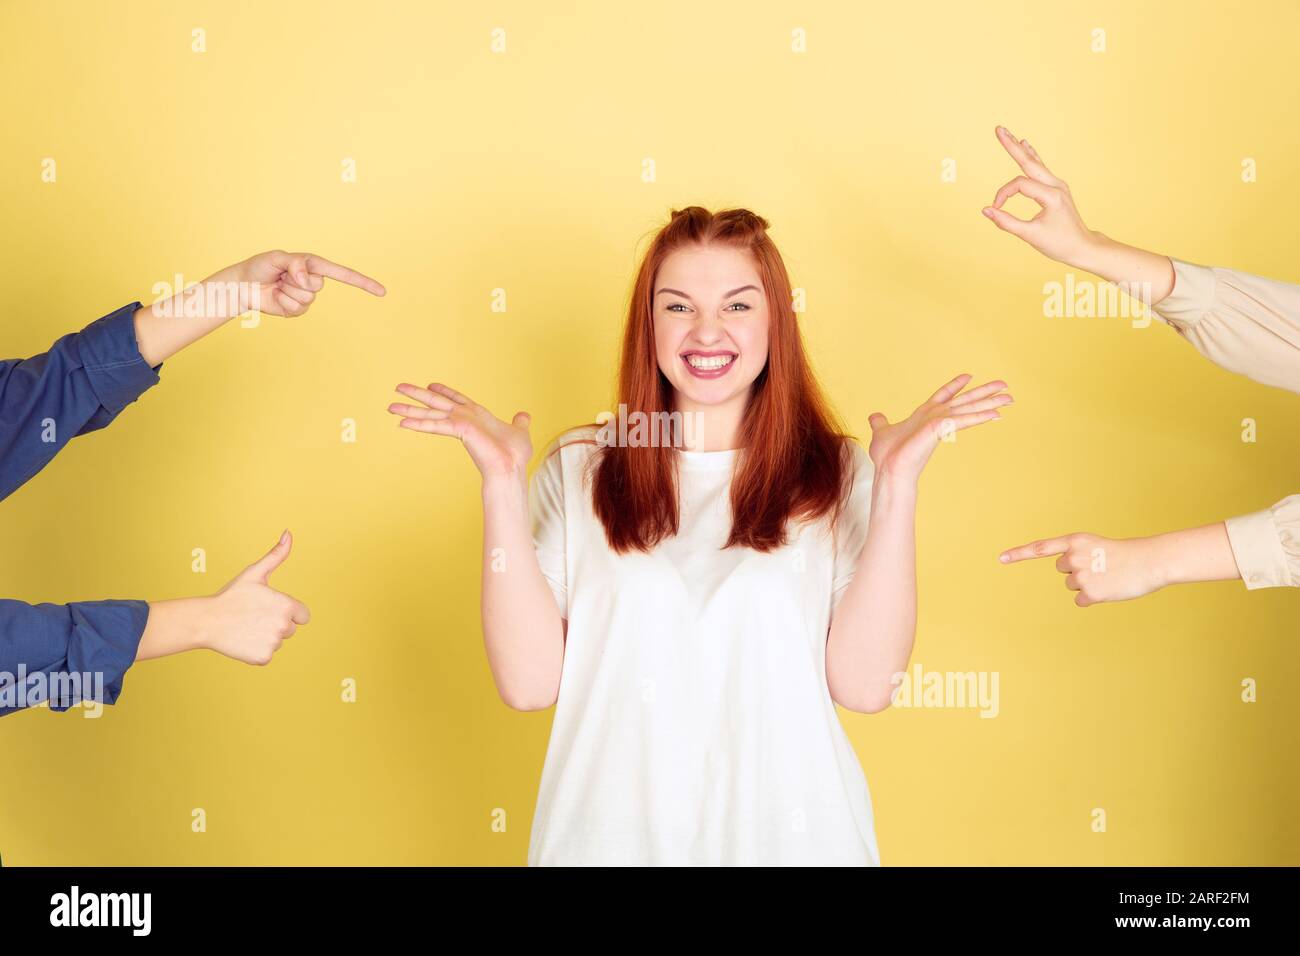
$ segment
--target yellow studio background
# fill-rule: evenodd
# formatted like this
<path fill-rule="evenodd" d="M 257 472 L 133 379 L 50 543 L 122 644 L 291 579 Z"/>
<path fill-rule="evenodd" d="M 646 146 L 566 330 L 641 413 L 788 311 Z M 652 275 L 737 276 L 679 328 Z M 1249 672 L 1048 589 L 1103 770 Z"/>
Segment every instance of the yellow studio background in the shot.
<path fill-rule="evenodd" d="M 1007 379 L 1016 400 L 1005 421 L 940 447 L 924 478 L 919 523 L 921 614 L 914 665 L 999 674 L 999 716 L 955 708 L 842 715 L 870 782 L 884 864 L 1300 864 L 1296 814 L 1300 596 L 1290 589 L 1248 592 L 1240 582 L 1167 589 L 1141 601 L 1077 610 L 1050 561 L 1001 567 L 1002 548 L 1075 529 L 1124 536 L 1174 530 L 1260 509 L 1300 488 L 1300 399 L 1215 368 L 1163 324 L 1135 330 L 1125 319 L 1044 318 L 1044 286 L 1069 272 L 992 227 L 979 211 L 1016 171 L 992 135 L 998 122 L 1027 137 L 1071 187 L 1090 227 L 1178 257 L 1298 282 L 1294 222 L 1300 203 L 1296 4 L 1126 3 L 775 3 L 539 4 L 8 2 L 0 5 L 4 320 L 0 354 L 25 356 L 182 273 L 189 281 L 264 249 L 314 250 L 384 281 L 385 300 L 333 285 L 305 317 L 229 326 L 166 363 L 161 382 L 108 429 L 79 439 L 0 508 L 0 595 L 33 602 L 210 594 L 292 528 L 296 549 L 270 582 L 308 603 L 314 619 L 263 669 L 201 653 L 141 664 L 127 674 L 122 701 L 95 720 L 37 709 L 0 720 L 0 853 L 5 864 L 523 864 L 552 713 L 513 713 L 495 695 L 478 630 L 480 520 L 477 475 L 459 443 L 405 432 L 385 410 L 397 381 L 447 381 L 504 416 L 532 411 L 534 444 L 611 406 L 616 350 L 641 240 L 678 205 L 745 205 L 764 215 L 808 304 L 800 322 L 833 403 L 860 437 L 872 410 L 904 415 L 956 372 Z M 1243 418 L 1258 422 L 1258 442 L 1241 441 Z M 192 549 L 206 549 L 207 573 L 191 571 Z M 1256 160 L 1258 181 L 1242 182 L 1242 159 Z M 506 290 L 508 312 L 491 311 L 493 289 Z M 1244 679 L 1258 682 L 1258 702 L 1241 701 Z M 791 52 L 794 30 L 806 30 L 807 52 Z M 356 443 L 342 441 L 342 420 L 356 420 Z"/>

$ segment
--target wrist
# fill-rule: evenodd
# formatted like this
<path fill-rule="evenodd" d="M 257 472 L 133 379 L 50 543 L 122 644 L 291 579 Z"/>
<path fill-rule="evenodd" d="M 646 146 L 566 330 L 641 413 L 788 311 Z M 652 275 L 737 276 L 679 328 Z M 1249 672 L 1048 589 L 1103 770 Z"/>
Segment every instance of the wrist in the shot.
<path fill-rule="evenodd" d="M 217 597 L 213 596 L 187 598 L 188 612 L 187 640 L 191 649 L 213 649 L 213 636 L 211 627 L 212 613 Z"/>
<path fill-rule="evenodd" d="M 496 472 L 483 474 L 481 491 L 484 502 L 517 501 L 527 497 L 527 477 L 526 468 L 516 468 L 506 472 Z"/>
<path fill-rule="evenodd" d="M 1105 277 L 1105 262 L 1113 253 L 1118 244 L 1112 239 L 1099 231 L 1087 230 L 1079 248 L 1066 264 L 1075 268 Z"/>
<path fill-rule="evenodd" d="M 240 262 L 222 269 L 203 280 L 203 284 L 215 283 L 248 282 L 245 272 L 246 262 Z"/>
<path fill-rule="evenodd" d="M 1146 568 L 1153 591 L 1174 584 L 1186 583 L 1192 580 L 1189 576 L 1182 560 L 1176 537 L 1168 533 L 1141 539 L 1142 551 L 1142 564 Z"/>
<path fill-rule="evenodd" d="M 208 637 L 205 625 L 207 603 L 211 598 L 184 598 L 149 603 L 149 612 L 144 633 L 141 638 L 137 654 L 137 661 L 167 656 L 208 646 Z"/>
<path fill-rule="evenodd" d="M 1240 579 L 1241 575 L 1224 522 L 1216 522 L 1205 526 L 1169 532 L 1146 539 L 1149 543 L 1150 567 L 1160 586 L 1211 581 Z"/>
<path fill-rule="evenodd" d="M 885 507 L 914 506 L 918 495 L 919 475 L 900 474 L 886 469 L 880 469 L 874 476 L 871 489 L 873 510 L 876 506 Z"/>
<path fill-rule="evenodd" d="M 246 262 L 241 262 L 218 271 L 202 281 L 203 313 L 209 318 L 223 323 L 260 307 L 261 303 L 252 301 L 253 296 L 261 291 L 258 283 L 247 274 Z"/>
<path fill-rule="evenodd" d="M 148 316 L 156 319 L 183 322 L 189 327 L 200 326 L 200 332 L 192 335 L 191 342 L 250 309 L 244 300 L 249 297 L 248 286 L 231 278 L 221 278 L 219 274 L 188 286 L 168 298 L 160 299 L 146 307 Z"/>

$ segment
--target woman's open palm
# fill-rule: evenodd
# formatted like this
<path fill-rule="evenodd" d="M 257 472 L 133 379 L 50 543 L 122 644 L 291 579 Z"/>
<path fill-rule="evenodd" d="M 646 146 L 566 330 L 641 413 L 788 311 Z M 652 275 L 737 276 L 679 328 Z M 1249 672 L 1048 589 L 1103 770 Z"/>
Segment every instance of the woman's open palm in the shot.
<path fill-rule="evenodd" d="M 434 382 L 425 389 L 402 382 L 395 390 L 421 404 L 417 406 L 400 403 L 391 404 L 387 410 L 401 417 L 400 426 L 418 431 L 459 438 L 464 444 L 474 463 L 484 478 L 524 475 L 533 454 L 528 428 L 531 417 L 525 412 L 518 412 L 509 423 L 497 418 L 488 410 L 450 387 Z"/>
<path fill-rule="evenodd" d="M 1003 381 L 994 381 L 958 394 L 970 381 L 970 374 L 962 374 L 944 385 L 906 419 L 891 424 L 881 412 L 873 413 L 868 420 L 872 433 L 869 454 L 877 473 L 916 480 L 941 439 L 956 431 L 1001 418 L 997 408 L 1013 401 Z"/>

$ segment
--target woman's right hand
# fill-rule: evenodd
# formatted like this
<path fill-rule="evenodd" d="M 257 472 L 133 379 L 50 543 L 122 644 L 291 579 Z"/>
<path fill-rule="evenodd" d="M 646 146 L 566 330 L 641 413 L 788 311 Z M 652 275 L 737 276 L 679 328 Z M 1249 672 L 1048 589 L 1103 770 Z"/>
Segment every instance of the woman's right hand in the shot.
<path fill-rule="evenodd" d="M 525 412 L 518 412 L 509 424 L 454 389 L 438 383 L 432 383 L 426 389 L 402 382 L 395 390 L 421 405 L 392 403 L 387 411 L 402 417 L 399 426 L 422 432 L 460 438 L 485 481 L 495 478 L 519 478 L 524 476 L 532 456 L 532 447 L 528 429 L 531 417 Z"/>
<path fill-rule="evenodd" d="M 400 417 L 400 427 L 460 439 L 483 477 L 483 541 L 481 623 L 489 667 L 503 702 L 517 710 L 535 710 L 548 708 L 556 701 L 564 660 L 566 625 L 538 561 L 536 541 L 532 535 L 526 470 L 533 452 L 528 430 L 530 415 L 521 411 L 508 423 L 448 386 L 436 383 L 423 388 L 403 382 L 395 390 L 418 404 L 392 403 L 387 410 Z"/>

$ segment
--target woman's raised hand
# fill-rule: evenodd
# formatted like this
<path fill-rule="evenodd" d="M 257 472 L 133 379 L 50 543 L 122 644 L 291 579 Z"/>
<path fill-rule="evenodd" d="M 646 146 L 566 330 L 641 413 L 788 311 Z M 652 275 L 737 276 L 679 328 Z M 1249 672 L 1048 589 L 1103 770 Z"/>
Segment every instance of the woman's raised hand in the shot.
<path fill-rule="evenodd" d="M 878 475 L 915 481 L 942 438 L 956 431 L 1001 418 L 998 408 L 1014 401 L 1006 391 L 1006 383 L 997 380 L 962 392 L 971 379 L 970 374 L 962 374 L 941 387 L 907 419 L 891 424 L 881 412 L 874 413 L 867 419 L 873 434 L 868 452 Z"/>
<path fill-rule="evenodd" d="M 999 141 L 1024 173 L 1012 179 L 998 190 L 991 206 L 984 207 L 983 213 L 1001 229 L 1019 237 L 1048 258 L 1070 265 L 1082 267 L 1100 238 L 1086 226 L 1077 210 L 1068 185 L 1049 170 L 1033 146 L 1026 140 L 1019 140 L 1006 129 L 1000 126 L 995 130 Z M 1040 212 L 1030 220 L 1021 220 L 1001 208 L 1016 194 L 1024 195 L 1041 206 Z"/>
<path fill-rule="evenodd" d="M 400 426 L 413 430 L 460 439 L 485 480 L 496 478 L 523 478 L 532 455 L 532 446 L 528 430 L 530 415 L 521 411 L 508 423 L 496 417 L 489 411 L 448 386 L 433 382 L 426 389 L 402 382 L 395 390 L 420 404 L 392 403 L 388 411 L 401 417 Z"/>

